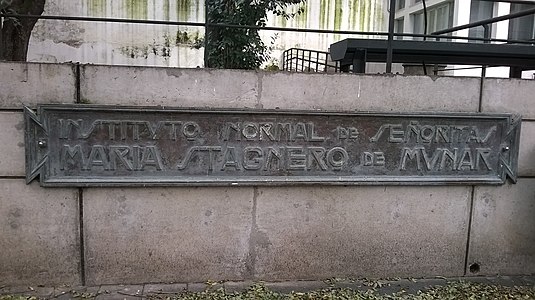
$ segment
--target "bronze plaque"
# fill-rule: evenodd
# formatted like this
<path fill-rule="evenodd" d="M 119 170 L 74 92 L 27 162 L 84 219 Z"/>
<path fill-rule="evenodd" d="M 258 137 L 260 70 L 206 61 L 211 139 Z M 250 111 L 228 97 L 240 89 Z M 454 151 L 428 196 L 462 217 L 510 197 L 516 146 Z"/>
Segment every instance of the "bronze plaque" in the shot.
<path fill-rule="evenodd" d="M 243 110 L 205 110 L 150 107 L 124 107 L 73 105 L 44 105 L 39 107 L 36 115 L 31 109 L 25 108 L 26 134 L 26 177 L 28 183 L 38 176 L 42 186 L 143 186 L 166 185 L 241 185 L 334 184 L 338 185 L 359 184 L 406 184 L 413 185 L 446 184 L 503 184 L 507 176 L 516 181 L 521 117 L 504 114 L 456 113 L 349 113 L 315 111 Z"/>

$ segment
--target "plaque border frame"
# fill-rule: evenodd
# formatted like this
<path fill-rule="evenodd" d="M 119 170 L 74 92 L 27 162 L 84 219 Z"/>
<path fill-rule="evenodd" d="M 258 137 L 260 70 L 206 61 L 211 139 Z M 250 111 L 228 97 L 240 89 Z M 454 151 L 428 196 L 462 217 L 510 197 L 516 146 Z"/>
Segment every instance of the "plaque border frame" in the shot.
<path fill-rule="evenodd" d="M 426 185 L 497 185 L 504 184 L 508 178 L 515 184 L 517 180 L 518 162 L 521 122 L 521 115 L 502 113 L 451 112 L 398 112 L 307 110 L 254 109 L 188 108 L 157 106 L 124 106 L 80 104 L 43 104 L 37 106 L 37 112 L 24 105 L 25 135 L 26 184 L 30 184 L 37 176 L 42 187 L 136 187 L 159 186 L 278 186 L 319 184 L 324 185 L 397 185 L 419 186 Z M 48 130 L 46 122 L 42 119 L 46 110 L 80 110 L 90 112 L 106 111 L 119 112 L 137 112 L 150 113 L 155 112 L 229 114 L 256 115 L 266 114 L 303 115 L 311 116 L 315 115 L 383 117 L 398 117 L 478 119 L 494 119 L 501 122 L 505 121 L 508 127 L 506 133 L 501 142 L 502 146 L 502 152 L 499 157 L 500 165 L 496 176 L 471 176 L 463 175 L 441 176 L 384 176 L 380 175 L 366 176 L 327 176 L 323 177 L 313 176 L 215 176 L 182 176 L 178 179 L 170 179 L 166 177 L 132 177 L 126 176 L 114 178 L 98 176 L 87 178 L 72 177 L 66 178 L 49 178 L 46 171 L 48 157 L 47 146 Z"/>

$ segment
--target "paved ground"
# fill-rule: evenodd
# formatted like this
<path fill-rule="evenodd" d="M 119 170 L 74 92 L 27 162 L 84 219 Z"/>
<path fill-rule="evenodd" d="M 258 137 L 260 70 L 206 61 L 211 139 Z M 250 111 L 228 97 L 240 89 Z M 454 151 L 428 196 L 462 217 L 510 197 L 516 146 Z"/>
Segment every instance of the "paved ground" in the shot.
<path fill-rule="evenodd" d="M 95 299 L 100 300 L 145 299 L 169 296 L 187 291 L 194 292 L 199 292 L 212 289 L 224 288 L 227 292 L 241 291 L 251 286 L 254 282 L 225 282 L 212 284 L 200 283 L 192 283 L 188 284 L 182 283 L 145 284 L 131 285 L 110 285 L 69 287 L 65 286 L 55 287 L 0 287 L 0 295 L 17 295 L 32 296 L 42 299 Z M 535 286 L 535 275 L 531 276 L 472 277 L 452 278 L 401 279 L 375 280 L 360 279 L 356 280 L 348 280 L 334 279 L 321 281 L 267 282 L 263 284 L 271 290 L 282 293 L 299 292 L 306 292 L 330 287 L 366 290 L 376 287 L 380 293 L 388 294 L 400 291 L 402 289 L 412 294 L 435 285 L 444 285 L 448 282 L 461 280 L 465 281 L 508 286 Z"/>

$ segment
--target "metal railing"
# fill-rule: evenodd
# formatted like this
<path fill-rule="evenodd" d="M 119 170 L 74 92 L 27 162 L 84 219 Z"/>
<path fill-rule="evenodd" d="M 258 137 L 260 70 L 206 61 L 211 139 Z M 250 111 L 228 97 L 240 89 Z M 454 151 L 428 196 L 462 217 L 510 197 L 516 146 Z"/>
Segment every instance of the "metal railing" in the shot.
<path fill-rule="evenodd" d="M 334 73 L 340 71 L 339 62 L 335 62 L 331 61 L 329 52 L 296 48 L 291 48 L 283 52 L 282 61 L 282 69 L 286 71 L 303 72 L 315 72 Z"/>

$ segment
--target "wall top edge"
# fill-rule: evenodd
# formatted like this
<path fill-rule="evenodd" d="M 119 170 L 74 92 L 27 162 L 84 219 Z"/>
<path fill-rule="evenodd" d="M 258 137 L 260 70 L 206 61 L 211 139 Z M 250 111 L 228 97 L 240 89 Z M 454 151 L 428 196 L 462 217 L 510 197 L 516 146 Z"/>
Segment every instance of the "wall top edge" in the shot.
<path fill-rule="evenodd" d="M 278 71 L 268 71 L 259 69 L 255 70 L 227 69 L 201 68 L 183 68 L 173 67 L 149 66 L 117 65 L 95 64 L 89 64 L 73 62 L 54 63 L 48 62 L 32 62 L 10 61 L 0 61 L 0 67 L 7 65 L 26 65 L 35 66 L 39 65 L 48 66 L 64 66 L 71 67 L 77 65 L 85 69 L 93 67 L 98 68 L 136 69 L 157 70 L 171 70 L 193 72 L 207 72 L 205 73 L 220 72 L 253 73 L 263 75 L 282 75 L 312 77 L 320 76 L 325 77 L 347 77 L 351 76 L 356 77 L 411 78 L 413 77 L 422 78 L 426 77 L 432 79 L 433 81 L 445 78 L 455 80 L 469 80 L 480 79 L 480 77 L 474 76 L 446 76 L 424 75 L 389 74 L 383 73 L 368 73 L 364 74 L 346 73 L 308 73 L 300 72 Z M 530 79 L 487 77 L 484 80 L 507 81 L 513 81 L 532 82 L 535 86 L 535 80 Z"/>

